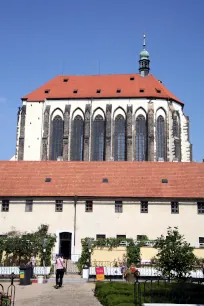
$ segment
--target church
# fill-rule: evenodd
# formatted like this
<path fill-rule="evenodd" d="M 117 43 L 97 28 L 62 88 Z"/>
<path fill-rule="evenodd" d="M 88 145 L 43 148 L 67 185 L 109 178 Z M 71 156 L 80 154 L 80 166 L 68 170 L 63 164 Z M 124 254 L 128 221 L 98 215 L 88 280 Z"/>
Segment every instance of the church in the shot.
<path fill-rule="evenodd" d="M 150 59 L 144 38 L 143 49 L 140 54 L 139 65 L 139 74 L 109 75 L 81 76 L 58 76 L 22 98 L 22 106 L 19 110 L 18 115 L 17 140 L 15 160 L 52 160 L 87 161 L 179 161 L 188 162 L 192 160 L 192 148 L 189 137 L 189 119 L 184 113 L 184 104 L 165 87 L 160 80 L 156 79 L 150 72 Z"/>
<path fill-rule="evenodd" d="M 144 236 L 154 241 L 161 233 L 165 235 L 168 226 L 177 226 L 180 232 L 193 247 L 200 248 L 204 246 L 204 163 L 192 163 L 192 147 L 189 136 L 189 117 L 184 114 L 184 103 L 167 89 L 160 80 L 150 74 L 150 56 L 146 48 L 146 42 L 144 36 L 143 49 L 139 55 L 139 73 L 114 75 L 74 76 L 58 76 L 22 98 L 22 105 L 19 109 L 18 114 L 16 144 L 16 152 L 11 161 L 0 161 L 0 235 L 4 235 L 13 228 L 22 232 L 36 230 L 40 224 L 48 224 L 51 233 L 56 234 L 57 240 L 54 253 L 63 253 L 64 257 L 76 262 L 79 258 L 81 251 L 81 239 L 87 237 L 100 238 L 116 237 L 133 238 L 139 240 Z"/>

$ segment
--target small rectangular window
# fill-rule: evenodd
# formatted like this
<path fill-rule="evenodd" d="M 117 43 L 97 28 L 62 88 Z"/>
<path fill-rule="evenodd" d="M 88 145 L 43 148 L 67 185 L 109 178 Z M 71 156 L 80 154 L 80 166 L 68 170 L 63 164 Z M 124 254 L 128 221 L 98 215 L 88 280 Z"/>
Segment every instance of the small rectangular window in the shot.
<path fill-rule="evenodd" d="M 137 235 L 137 241 L 141 241 L 146 239 L 146 235 Z"/>
<path fill-rule="evenodd" d="M 141 202 L 141 213 L 148 213 L 148 202 L 143 202 L 145 201 Z"/>
<path fill-rule="evenodd" d="M 122 201 L 115 201 L 115 213 L 122 213 L 123 211 L 123 206 Z"/>
<path fill-rule="evenodd" d="M 144 91 L 144 89 L 140 89 L 140 92 L 143 93 Z"/>
<path fill-rule="evenodd" d="M 135 78 L 134 77 L 130 77 L 130 79 L 132 82 Z"/>
<path fill-rule="evenodd" d="M 171 205 L 171 213 L 174 214 L 178 214 L 179 212 L 179 203 L 177 202 L 172 202 Z"/>
<path fill-rule="evenodd" d="M 204 203 L 202 202 L 198 202 L 197 205 L 198 214 L 204 214 Z"/>
<path fill-rule="evenodd" d="M 45 178 L 45 182 L 51 182 L 51 178 Z"/>
<path fill-rule="evenodd" d="M 117 235 L 116 238 L 120 238 L 118 239 L 122 238 L 126 239 L 126 235 Z"/>
<path fill-rule="evenodd" d="M 106 237 L 106 235 L 104 234 L 97 234 L 96 237 L 96 239 L 105 239 Z"/>
<path fill-rule="evenodd" d="M 93 205 L 92 201 L 86 201 L 85 208 L 85 212 L 93 212 Z"/>
<path fill-rule="evenodd" d="M 2 200 L 2 207 L 1 211 L 4 212 L 9 212 L 9 200 Z"/>
<path fill-rule="evenodd" d="M 74 90 L 73 93 L 76 94 L 78 93 L 78 90 Z"/>
<path fill-rule="evenodd" d="M 96 92 L 97 94 L 101 93 L 101 90 L 99 88 Z"/>
<path fill-rule="evenodd" d="M 25 208 L 25 212 L 32 212 L 33 208 L 33 200 L 31 199 L 27 200 L 26 201 Z"/>
<path fill-rule="evenodd" d="M 68 82 L 68 79 L 63 79 L 63 82 Z"/>
<path fill-rule="evenodd" d="M 200 244 L 204 244 L 204 237 L 199 237 L 199 242 Z"/>
<path fill-rule="evenodd" d="M 156 90 L 157 93 L 161 93 L 161 90 L 160 89 L 156 89 Z"/>
<path fill-rule="evenodd" d="M 117 93 L 121 93 L 121 89 L 117 89 L 116 92 Z"/>
<path fill-rule="evenodd" d="M 49 90 L 48 90 L 43 91 L 47 94 L 51 91 Z"/>
<path fill-rule="evenodd" d="M 63 210 L 63 200 L 56 200 L 55 209 L 56 212 L 62 212 Z"/>

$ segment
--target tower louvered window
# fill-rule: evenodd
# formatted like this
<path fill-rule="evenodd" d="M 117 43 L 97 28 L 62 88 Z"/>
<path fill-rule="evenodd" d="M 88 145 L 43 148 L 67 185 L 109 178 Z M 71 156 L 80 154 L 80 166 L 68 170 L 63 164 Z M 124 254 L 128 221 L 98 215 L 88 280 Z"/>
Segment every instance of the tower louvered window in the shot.
<path fill-rule="evenodd" d="M 114 160 L 117 161 L 124 161 L 126 156 L 126 141 L 125 137 L 126 133 L 126 122 L 125 118 L 121 115 L 118 115 L 115 119 L 115 127 L 114 146 Z"/>
<path fill-rule="evenodd" d="M 101 115 L 97 115 L 94 120 L 93 123 L 93 137 L 92 141 L 93 151 L 93 160 L 96 161 L 103 161 L 104 159 L 104 141 L 105 127 L 105 123 L 103 118 Z"/>
<path fill-rule="evenodd" d="M 57 158 L 63 155 L 63 121 L 61 117 L 57 115 L 57 116 L 54 117 L 52 124 L 52 150 L 51 159 L 53 160 L 57 160 Z"/>
<path fill-rule="evenodd" d="M 163 116 L 160 115 L 157 119 L 156 128 L 156 142 L 157 156 L 157 160 L 161 159 L 165 160 L 165 121 L 163 117 Z"/>
<path fill-rule="evenodd" d="M 147 134 L 146 121 L 146 120 L 144 116 L 143 115 L 139 115 L 136 120 L 136 139 L 135 143 L 136 147 L 136 160 L 138 161 L 142 161 L 146 160 L 146 154 L 147 144 L 146 146 L 147 139 L 146 132 Z"/>
<path fill-rule="evenodd" d="M 80 161 L 84 160 L 83 159 L 83 150 L 84 132 L 84 121 L 80 115 L 78 115 L 74 118 L 72 128 L 71 151 L 71 160 Z"/>

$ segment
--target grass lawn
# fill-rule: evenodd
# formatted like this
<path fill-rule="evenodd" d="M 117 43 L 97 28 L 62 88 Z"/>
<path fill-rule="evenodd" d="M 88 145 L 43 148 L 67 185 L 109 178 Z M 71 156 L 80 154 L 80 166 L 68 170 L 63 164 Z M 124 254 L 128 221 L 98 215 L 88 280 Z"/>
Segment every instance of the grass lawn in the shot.
<path fill-rule="evenodd" d="M 136 284 L 137 288 L 137 303 L 134 304 L 134 286 L 133 284 L 113 282 L 104 283 L 100 282 L 96 283 L 95 295 L 103 306 L 128 306 L 139 305 L 150 302 L 155 303 L 161 302 L 166 303 L 179 303 L 184 304 L 188 302 L 188 304 L 204 304 L 204 285 L 200 285 L 189 283 L 164 283 L 160 281 L 158 285 L 158 282 L 149 283 L 148 281 L 145 285 L 144 281 L 139 284 L 140 288 L 138 295 L 138 284 Z"/>

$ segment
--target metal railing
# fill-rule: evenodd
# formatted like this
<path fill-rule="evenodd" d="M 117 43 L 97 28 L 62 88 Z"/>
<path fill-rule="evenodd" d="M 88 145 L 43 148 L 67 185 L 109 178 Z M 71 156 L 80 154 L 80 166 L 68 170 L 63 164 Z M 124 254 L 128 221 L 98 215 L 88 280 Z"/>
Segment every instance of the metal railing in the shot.
<path fill-rule="evenodd" d="M 171 303 L 180 304 L 195 303 L 202 302 L 199 300 L 204 298 L 200 297 L 196 287 L 193 293 L 186 290 L 189 283 L 184 283 L 186 286 L 183 285 L 183 283 L 175 282 L 163 279 L 159 279 L 157 280 L 147 280 L 143 282 L 136 280 L 133 286 L 134 290 L 134 305 L 140 306 L 146 303 Z"/>
<path fill-rule="evenodd" d="M 14 281 L 15 275 L 13 274 L 11 274 L 10 279 L 11 279 L 11 283 L 8 288 L 6 292 L 5 292 L 4 287 L 1 283 L 0 285 L 0 306 L 14 306 L 15 304 L 15 288 Z"/>
<path fill-rule="evenodd" d="M 117 266 L 116 262 L 102 261 L 94 261 L 89 269 L 89 276 L 90 280 L 95 280 L 96 278 L 96 267 L 104 267 L 104 274 L 106 279 L 114 280 L 117 279 L 123 279 L 121 270 L 121 266 Z M 145 279 L 156 280 L 162 277 L 162 273 L 159 271 L 155 265 L 143 265 L 139 264 L 138 266 L 137 264 L 137 271 L 138 269 L 140 275 L 140 279 L 147 280 Z M 193 281 L 198 281 L 202 282 L 204 281 L 204 277 L 203 273 L 202 268 L 198 267 L 195 267 L 190 273 L 189 278 Z"/>

